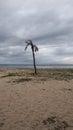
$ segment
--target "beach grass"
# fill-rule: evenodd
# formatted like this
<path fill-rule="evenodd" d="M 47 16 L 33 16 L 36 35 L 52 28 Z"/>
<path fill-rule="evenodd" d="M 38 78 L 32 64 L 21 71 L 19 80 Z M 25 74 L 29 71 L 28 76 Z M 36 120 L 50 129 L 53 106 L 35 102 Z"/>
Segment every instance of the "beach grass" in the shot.
<path fill-rule="evenodd" d="M 31 77 L 36 78 L 43 80 L 51 79 L 62 80 L 69 80 L 73 79 L 73 68 L 56 69 L 52 68 L 53 69 L 37 69 L 37 74 L 34 74 L 34 70 L 32 69 L 7 69 L 9 70 L 0 77 L 22 77 L 22 76 L 27 78 Z"/>

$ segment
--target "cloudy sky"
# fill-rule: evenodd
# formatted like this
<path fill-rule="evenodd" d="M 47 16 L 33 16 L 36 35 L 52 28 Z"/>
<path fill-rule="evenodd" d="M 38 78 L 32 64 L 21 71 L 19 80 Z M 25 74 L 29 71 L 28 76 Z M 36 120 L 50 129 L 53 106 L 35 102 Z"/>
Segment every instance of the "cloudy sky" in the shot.
<path fill-rule="evenodd" d="M 25 45 L 25 40 L 31 39 L 35 45 L 36 44 L 39 48 L 39 50 L 40 51 L 36 52 L 36 59 L 37 63 L 42 64 L 46 64 L 51 63 L 51 64 L 55 63 L 70 64 L 68 63 L 73 64 L 73 0 L 0 0 L 0 63 L 21 63 L 23 64 L 32 63 L 32 55 L 30 47 L 29 47 L 27 51 L 24 51 Z"/>

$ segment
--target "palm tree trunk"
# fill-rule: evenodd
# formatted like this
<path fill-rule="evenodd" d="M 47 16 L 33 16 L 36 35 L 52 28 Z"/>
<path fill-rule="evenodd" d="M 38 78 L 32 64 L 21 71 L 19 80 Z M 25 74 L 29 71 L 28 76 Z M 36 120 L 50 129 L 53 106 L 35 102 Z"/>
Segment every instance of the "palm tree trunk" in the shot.
<path fill-rule="evenodd" d="M 33 59 L 34 71 L 36 75 L 36 68 L 35 57 L 34 51 L 32 51 L 33 55 Z"/>

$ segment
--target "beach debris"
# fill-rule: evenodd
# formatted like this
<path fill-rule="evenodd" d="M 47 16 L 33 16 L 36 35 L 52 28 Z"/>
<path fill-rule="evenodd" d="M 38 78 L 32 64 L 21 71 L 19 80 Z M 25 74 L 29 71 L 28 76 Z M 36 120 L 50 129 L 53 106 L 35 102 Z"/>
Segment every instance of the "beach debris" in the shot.
<path fill-rule="evenodd" d="M 52 117 L 49 117 L 44 120 L 43 119 L 43 123 L 42 121 L 43 125 L 47 127 L 48 129 L 49 130 L 66 130 L 66 128 L 71 127 L 65 120 L 61 120 L 61 119 L 55 116 L 50 116 Z"/>
<path fill-rule="evenodd" d="M 0 127 L 3 127 L 4 123 L 2 121 L 0 124 Z"/>
<path fill-rule="evenodd" d="M 18 83 L 27 81 L 31 81 L 33 79 L 31 78 L 19 78 L 15 80 L 12 82 L 17 82 Z"/>

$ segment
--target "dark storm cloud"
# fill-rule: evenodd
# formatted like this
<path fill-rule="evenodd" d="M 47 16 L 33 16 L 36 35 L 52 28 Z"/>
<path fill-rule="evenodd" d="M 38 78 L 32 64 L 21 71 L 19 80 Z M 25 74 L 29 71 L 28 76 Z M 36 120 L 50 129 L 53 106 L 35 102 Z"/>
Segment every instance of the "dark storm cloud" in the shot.
<path fill-rule="evenodd" d="M 16 59 L 18 64 L 19 61 L 23 63 L 29 60 L 30 63 L 31 61 L 30 53 L 29 49 L 26 53 L 24 52 L 25 40 L 30 39 L 40 47 L 39 52 L 43 51 L 43 53 L 44 54 L 40 53 L 40 57 L 38 53 L 37 60 L 41 57 L 41 59 L 43 54 L 44 59 L 40 62 L 45 62 L 45 57 L 48 57 L 48 56 L 53 57 L 48 60 L 53 63 L 54 62 L 54 57 L 56 56 L 58 60 L 57 62 L 59 62 L 59 57 L 60 59 L 62 55 L 62 61 L 64 57 L 73 57 L 73 50 L 72 52 L 73 46 L 73 1 L 67 0 L 44 0 L 5 0 L 0 0 L 0 63 L 4 62 L 7 57 L 7 62 L 11 62 L 11 58 L 12 59 Z M 46 51 L 48 52 L 44 52 L 45 51 L 40 48 L 42 47 L 46 47 Z M 50 52 L 51 48 L 52 45 L 52 52 Z M 68 51 L 68 47 L 72 47 L 69 49 Z M 45 53 L 47 53 L 46 56 L 45 55 Z M 13 61 L 16 62 L 15 60 Z"/>

